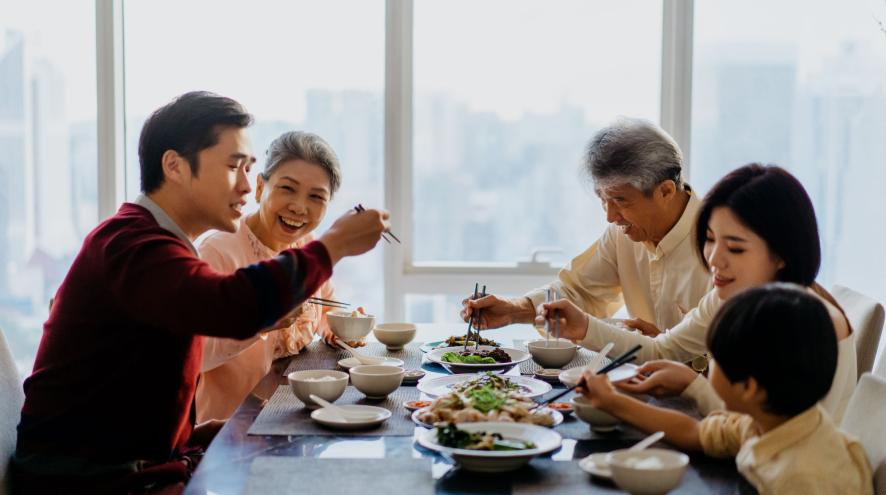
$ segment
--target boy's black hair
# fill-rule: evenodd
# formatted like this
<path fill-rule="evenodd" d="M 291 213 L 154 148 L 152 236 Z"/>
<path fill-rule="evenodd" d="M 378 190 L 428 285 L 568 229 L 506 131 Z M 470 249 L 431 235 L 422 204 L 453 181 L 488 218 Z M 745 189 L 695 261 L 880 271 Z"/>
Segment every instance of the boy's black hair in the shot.
<path fill-rule="evenodd" d="M 174 150 L 187 160 L 193 175 L 197 176 L 199 167 L 198 155 L 201 150 L 214 146 L 218 142 L 219 132 L 226 127 L 245 128 L 252 124 L 253 118 L 236 100 L 205 91 L 196 91 L 183 94 L 154 112 L 146 121 L 141 132 L 138 151 L 141 175 L 140 182 L 142 192 L 151 193 L 161 186 L 164 180 L 164 174 L 162 168 L 162 155 L 169 150 Z"/>
<path fill-rule="evenodd" d="M 834 326 L 827 310 L 819 299 L 800 286 L 784 283 L 773 283 L 740 292 L 727 301 L 716 315 L 707 336 L 707 344 L 718 367 L 730 382 L 740 382 L 752 377 L 768 393 L 764 409 L 777 415 L 794 416 L 811 407 L 825 396 L 830 390 L 837 364 L 838 349 Z"/>

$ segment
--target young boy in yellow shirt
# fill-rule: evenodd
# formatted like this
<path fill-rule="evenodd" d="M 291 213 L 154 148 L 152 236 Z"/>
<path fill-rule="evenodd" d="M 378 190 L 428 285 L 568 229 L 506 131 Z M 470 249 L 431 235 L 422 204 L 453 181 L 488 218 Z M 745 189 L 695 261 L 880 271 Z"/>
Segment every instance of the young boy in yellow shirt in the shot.
<path fill-rule="evenodd" d="M 717 411 L 700 421 L 675 411 L 656 407 L 615 391 L 605 375 L 599 376 L 586 372 L 578 391 L 590 399 L 594 406 L 646 431 L 664 431 L 669 442 L 683 450 L 701 450 L 714 457 L 735 457 L 738 469 L 761 494 L 846 494 L 869 495 L 873 493 L 871 470 L 862 446 L 854 439 L 840 432 L 817 403 L 830 389 L 837 361 L 837 343 L 832 322 L 823 304 L 803 288 L 789 284 L 772 284 L 742 292 L 729 299 L 720 310 L 710 328 L 706 341 L 715 361 L 710 373 L 710 382 L 729 411 Z"/>

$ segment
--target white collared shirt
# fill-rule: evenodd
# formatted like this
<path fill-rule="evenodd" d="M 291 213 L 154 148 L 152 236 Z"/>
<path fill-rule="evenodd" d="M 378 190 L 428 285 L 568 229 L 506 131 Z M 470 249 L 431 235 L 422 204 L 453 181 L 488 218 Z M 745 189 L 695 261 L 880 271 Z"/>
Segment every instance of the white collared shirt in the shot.
<path fill-rule="evenodd" d="M 675 327 L 712 288 L 711 276 L 699 260 L 695 251 L 694 228 L 700 201 L 694 193 L 690 193 L 690 198 L 679 220 L 657 245 L 634 242 L 616 225 L 610 224 L 601 238 L 559 272 L 558 279 L 547 286 L 536 289 L 526 294 L 535 307 L 544 302 L 547 287 L 555 289 L 592 316 L 594 328 L 605 328 L 621 334 L 627 333 L 624 329 L 601 320 L 610 317 L 624 304 L 630 316 L 651 322 L 662 329 Z M 587 347 L 599 350 L 607 341 L 598 346 L 589 341 Z"/>

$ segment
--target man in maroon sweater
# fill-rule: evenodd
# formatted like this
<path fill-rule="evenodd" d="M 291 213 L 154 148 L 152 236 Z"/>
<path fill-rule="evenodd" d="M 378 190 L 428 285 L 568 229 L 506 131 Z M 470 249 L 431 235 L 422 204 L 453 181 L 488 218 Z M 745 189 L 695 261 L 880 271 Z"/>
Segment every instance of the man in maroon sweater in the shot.
<path fill-rule="evenodd" d="M 198 258 L 192 242 L 209 228 L 235 232 L 250 187 L 246 176 L 255 158 L 250 154 L 244 130 L 253 119 L 236 101 L 209 93 L 187 93 L 155 112 L 145 123 L 139 142 L 142 195 L 133 203 L 124 203 L 115 215 L 103 222 L 89 234 L 60 288 L 45 326 L 33 372 L 24 383 L 25 396 L 13 465 L 14 490 L 21 493 L 143 493 L 173 482 L 180 488 L 190 469 L 184 459 L 200 429 L 195 430 L 193 402 L 201 358 L 200 335 L 248 338 L 292 311 L 330 277 L 333 265 L 343 257 L 361 254 L 373 248 L 386 228 L 387 213 L 374 210 L 347 213 L 316 241 L 228 275 L 219 274 Z"/>

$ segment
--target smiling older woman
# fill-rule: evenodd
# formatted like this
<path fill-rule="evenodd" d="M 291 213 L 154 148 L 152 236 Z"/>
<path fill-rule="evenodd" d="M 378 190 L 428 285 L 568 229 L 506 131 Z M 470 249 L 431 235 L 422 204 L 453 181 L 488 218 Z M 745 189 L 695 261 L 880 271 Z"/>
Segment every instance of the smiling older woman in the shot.
<path fill-rule="evenodd" d="M 311 233 L 324 218 L 329 202 L 341 183 L 341 172 L 338 158 L 330 146 L 318 136 L 304 132 L 286 132 L 273 141 L 268 150 L 264 169 L 257 178 L 255 197 L 260 209 L 242 220 L 236 233 L 217 232 L 204 240 L 200 247 L 200 256 L 217 270 L 226 273 L 259 261 L 273 257 L 283 250 L 301 246 L 313 240 Z M 323 308 L 306 303 L 295 313 L 283 319 L 261 335 L 245 341 L 208 337 L 204 341 L 202 372 L 196 395 L 198 421 L 228 418 L 270 368 L 272 360 L 296 354 L 318 334 L 328 341 L 331 335 Z M 327 281 L 314 296 L 333 300 L 333 287 Z"/>

